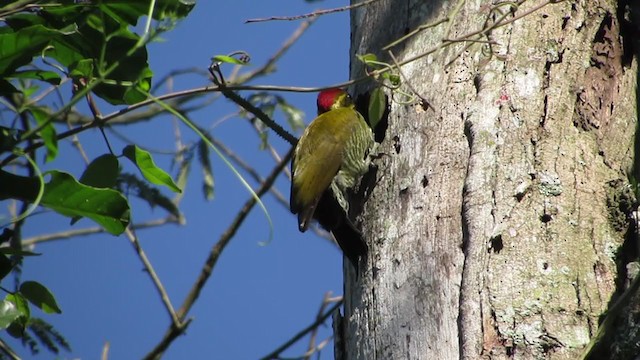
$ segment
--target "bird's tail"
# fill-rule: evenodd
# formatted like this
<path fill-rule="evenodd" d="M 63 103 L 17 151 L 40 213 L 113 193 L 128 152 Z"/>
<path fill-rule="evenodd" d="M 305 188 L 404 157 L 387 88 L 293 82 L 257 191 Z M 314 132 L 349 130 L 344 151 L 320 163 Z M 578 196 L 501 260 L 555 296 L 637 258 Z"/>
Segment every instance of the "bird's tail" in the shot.
<path fill-rule="evenodd" d="M 318 204 L 314 216 L 318 221 L 322 227 L 331 232 L 344 254 L 349 260 L 356 270 L 358 269 L 359 258 L 367 256 L 368 248 L 363 238 L 362 234 L 348 218 L 345 213 L 331 193 L 331 190 L 326 190 Z"/>

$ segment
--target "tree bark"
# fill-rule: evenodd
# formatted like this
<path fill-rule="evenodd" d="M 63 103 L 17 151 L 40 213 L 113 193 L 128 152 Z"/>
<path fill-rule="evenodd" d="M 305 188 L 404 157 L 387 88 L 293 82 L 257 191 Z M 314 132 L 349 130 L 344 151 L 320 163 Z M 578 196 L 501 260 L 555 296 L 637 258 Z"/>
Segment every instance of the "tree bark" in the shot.
<path fill-rule="evenodd" d="M 635 177 L 634 146 L 637 117 L 636 99 L 637 61 L 623 30 L 638 9 L 630 2 L 580 0 L 550 3 L 534 0 L 500 5 L 493 1 L 415 1 L 382 0 L 352 10 L 351 78 L 360 78 L 366 73 L 355 55 L 372 53 L 392 65 L 392 57 L 381 48 L 422 25 L 448 20 L 417 33 L 390 49 L 399 63 L 421 54 L 428 54 L 402 67 L 403 91 L 415 92 L 427 102 L 409 104 L 392 101 L 374 184 L 359 218 L 370 252 L 358 275 L 345 266 L 345 315 L 338 325 L 341 348 L 336 354 L 345 359 L 578 359 L 598 329 L 599 318 L 627 285 L 627 264 L 636 258 L 634 227 L 630 214 L 638 206 L 629 179 Z M 350 89 L 357 95 L 372 89 L 372 82 Z M 603 345 L 613 357 L 614 339 Z M 398 91 L 386 91 L 397 101 L 401 98 Z M 486 36 L 474 41 L 476 33 L 483 30 Z"/>

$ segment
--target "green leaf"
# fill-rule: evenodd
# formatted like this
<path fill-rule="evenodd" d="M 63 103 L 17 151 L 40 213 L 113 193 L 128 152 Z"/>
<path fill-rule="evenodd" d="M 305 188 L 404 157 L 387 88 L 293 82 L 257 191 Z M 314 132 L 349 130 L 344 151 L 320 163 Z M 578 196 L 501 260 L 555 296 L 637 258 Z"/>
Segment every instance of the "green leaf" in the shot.
<path fill-rule="evenodd" d="M 0 302 L 0 329 L 5 329 L 19 317 L 22 314 L 14 303 L 10 301 L 5 299 Z"/>
<path fill-rule="evenodd" d="M 94 73 L 94 59 L 82 59 L 75 62 L 69 67 L 70 73 L 70 77 L 75 78 L 92 78 Z"/>
<path fill-rule="evenodd" d="M 100 4 L 100 8 L 113 18 L 124 21 L 132 25 L 136 25 L 138 19 L 142 16 L 146 16 L 149 11 L 149 6 L 150 2 L 147 0 L 135 0 L 131 1 L 113 0 L 103 0 Z M 157 20 L 165 20 L 169 19 L 174 21 L 186 17 L 195 5 L 195 1 L 179 0 L 157 0 L 155 6 L 153 14 L 153 18 Z"/>
<path fill-rule="evenodd" d="M 105 0 L 91 5 L 91 12 L 86 5 L 78 6 L 70 6 L 48 7 L 41 12 L 51 24 L 67 24 L 75 26 L 75 31 L 71 31 L 68 36 L 56 36 L 49 42 L 45 55 L 57 61 L 67 68 L 72 77 L 84 77 L 89 84 L 97 80 L 102 81 L 92 89 L 97 96 L 114 105 L 131 104 L 145 99 L 144 90 L 150 88 L 152 74 L 147 61 L 148 56 L 146 47 L 140 45 L 140 36 L 134 33 L 123 19 L 125 17 L 134 22 L 140 16 L 146 15 L 149 8 L 149 2 L 140 0 L 126 2 L 121 0 Z"/>
<path fill-rule="evenodd" d="M 19 290 L 28 301 L 45 312 L 50 314 L 55 313 L 59 314 L 62 313 L 57 303 L 53 294 L 46 287 L 39 283 L 34 281 L 27 281 L 22 283 Z"/>
<path fill-rule="evenodd" d="M 20 91 L 13 86 L 10 82 L 3 79 L 0 79 L 0 96 L 7 96 L 15 93 L 19 93 Z"/>
<path fill-rule="evenodd" d="M 58 31 L 53 30 L 42 25 L 35 25 L 26 27 L 14 32 L 0 33 L 0 62 L 0 74 L 4 74 L 13 73 L 18 67 L 29 64 L 34 56 L 39 55 L 42 50 L 52 38 L 61 35 Z"/>
<path fill-rule="evenodd" d="M 186 17 L 194 7 L 196 2 L 195 0 L 160 0 L 156 2 L 156 6 L 154 9 L 153 18 L 157 20 L 162 20 L 168 18 L 176 20 Z M 149 1 L 145 0 L 144 2 L 146 3 Z"/>
<path fill-rule="evenodd" d="M 178 187 L 183 188 L 186 186 L 188 178 L 190 173 L 192 162 L 191 160 L 193 156 L 193 148 L 185 150 L 182 157 L 178 156 L 176 158 L 179 166 L 176 177 L 176 183 Z"/>
<path fill-rule="evenodd" d="M 62 348 L 68 352 L 71 352 L 70 345 L 63 335 L 49 323 L 40 318 L 32 318 L 28 324 L 28 330 L 34 337 L 23 336 L 21 340 L 28 343 L 32 351 L 36 342 L 32 340 L 36 340 L 54 354 L 59 354 Z M 58 355 L 56 359 L 61 358 Z M 8 331 L 12 328 L 10 327 Z"/>
<path fill-rule="evenodd" d="M 123 149 L 123 155 L 130 159 L 138 168 L 141 172 L 144 178 L 150 182 L 157 185 L 163 185 L 175 192 L 179 193 L 183 192 L 174 182 L 170 175 L 156 165 L 153 160 L 150 153 L 134 145 L 129 145 Z"/>
<path fill-rule="evenodd" d="M 401 84 L 401 80 L 400 75 L 387 72 L 382 75 L 384 79 L 385 78 L 388 79 L 391 86 L 393 87 L 397 87 Z"/>
<path fill-rule="evenodd" d="M 30 309 L 27 300 L 21 293 L 18 292 L 13 294 L 9 294 L 6 296 L 6 300 L 13 302 L 18 310 L 24 318 L 25 325 L 30 317 Z"/>
<path fill-rule="evenodd" d="M 0 254 L 0 280 L 7 276 L 12 270 L 14 266 L 13 262 L 5 255 L 4 254 Z"/>
<path fill-rule="evenodd" d="M 100 97 L 114 105 L 121 104 L 131 104 L 139 102 L 147 98 L 144 89 L 149 89 L 151 85 L 152 71 L 148 68 L 147 51 L 145 47 L 141 47 L 137 49 L 129 56 L 128 52 L 138 45 L 139 37 L 127 30 L 127 34 L 120 34 L 112 37 L 107 41 L 106 48 L 105 64 L 98 64 L 102 68 L 107 68 L 117 64 L 118 66 L 108 74 L 107 78 L 104 83 L 99 85 L 94 88 L 94 92 Z"/>
<path fill-rule="evenodd" d="M 41 205 L 49 208 L 65 216 L 74 217 L 80 216 L 90 218 L 111 234 L 118 235 L 124 231 L 130 220 L 130 210 L 129 205 L 123 195 L 116 190 L 108 189 L 99 189 L 81 184 L 69 174 L 57 171 L 50 171 L 51 179 L 45 186 L 44 194 L 41 201 Z"/>
<path fill-rule="evenodd" d="M 116 184 L 120 171 L 118 158 L 111 154 L 105 154 L 93 160 L 87 167 L 80 178 L 79 182 L 86 185 L 98 188 L 113 188 Z M 74 217 L 71 221 L 71 225 L 73 225 L 82 218 L 80 217 Z"/>
<path fill-rule="evenodd" d="M 151 79 L 153 74 L 151 70 L 146 66 L 145 68 L 141 70 L 139 78 L 134 82 L 132 86 L 128 87 L 125 91 L 124 96 L 124 100 L 126 104 L 134 104 L 143 101 L 147 99 L 147 95 L 151 88 Z"/>
<path fill-rule="evenodd" d="M 57 157 L 58 151 L 57 137 L 56 132 L 50 117 L 49 113 L 40 107 L 33 106 L 28 108 L 28 109 L 35 119 L 39 126 L 45 125 L 39 132 L 40 137 L 44 140 L 45 146 L 47 150 L 46 161 L 50 161 Z"/>
<path fill-rule="evenodd" d="M 19 322 L 19 318 L 15 320 L 17 321 L 12 322 L 6 330 L 9 335 L 16 339 L 20 339 L 21 340 L 25 338 L 25 334 L 26 334 L 24 326 Z"/>
<path fill-rule="evenodd" d="M 13 294 L 8 294 L 5 300 L 10 301 L 16 305 L 16 309 L 22 314 L 10 325 L 15 328 L 13 330 L 23 334 L 27 324 L 30 318 L 30 309 L 27 301 L 25 297 L 18 292 Z"/>
<path fill-rule="evenodd" d="M 26 177 L 13 174 L 0 169 L 0 188 L 0 200 L 11 199 L 15 199 L 29 201 L 35 201 L 39 191 L 40 185 L 39 177 Z"/>
<path fill-rule="evenodd" d="M 366 53 L 368 54 L 360 55 L 356 55 L 357 59 L 366 64 L 370 63 L 368 62 L 373 62 L 377 61 L 377 57 L 376 55 L 371 53 Z"/>
<path fill-rule="evenodd" d="M 113 188 L 116 184 L 117 177 L 120 173 L 119 162 L 117 157 L 111 154 L 104 154 L 93 160 L 87 167 L 80 178 L 79 182 L 86 185 L 98 188 Z"/>
<path fill-rule="evenodd" d="M 371 128 L 375 129 L 377 125 L 384 115 L 387 107 L 387 100 L 382 88 L 378 87 L 371 91 L 369 100 L 368 109 L 368 120 Z"/>
<path fill-rule="evenodd" d="M 237 65 L 246 65 L 249 63 L 241 59 L 238 59 L 230 56 L 224 55 L 215 55 L 212 59 L 212 61 Z"/>
<path fill-rule="evenodd" d="M 304 112 L 286 102 L 284 98 L 278 96 L 277 99 L 278 104 L 280 107 L 281 111 L 285 114 L 287 121 L 291 127 L 295 131 L 300 129 L 304 129 L 305 125 L 303 120 L 304 116 Z"/>

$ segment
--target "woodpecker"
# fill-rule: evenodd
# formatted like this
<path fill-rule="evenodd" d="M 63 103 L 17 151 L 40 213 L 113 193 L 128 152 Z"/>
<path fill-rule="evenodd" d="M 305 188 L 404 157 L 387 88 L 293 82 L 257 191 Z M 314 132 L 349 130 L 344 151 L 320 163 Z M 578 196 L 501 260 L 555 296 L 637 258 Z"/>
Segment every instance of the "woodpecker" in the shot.
<path fill-rule="evenodd" d="M 292 178 L 290 202 L 291 213 L 298 214 L 298 225 L 301 232 L 306 231 L 312 218 L 316 218 L 322 226 L 331 232 L 346 256 L 357 270 L 358 259 L 368 251 L 360 233 L 349 219 L 349 195 L 359 184 L 362 178 L 369 170 L 370 154 L 375 146 L 372 130 L 360 113 L 356 111 L 352 100 L 344 90 L 335 88 L 319 92 L 317 100 L 318 116 L 307 127 L 296 145 L 292 161 Z"/>

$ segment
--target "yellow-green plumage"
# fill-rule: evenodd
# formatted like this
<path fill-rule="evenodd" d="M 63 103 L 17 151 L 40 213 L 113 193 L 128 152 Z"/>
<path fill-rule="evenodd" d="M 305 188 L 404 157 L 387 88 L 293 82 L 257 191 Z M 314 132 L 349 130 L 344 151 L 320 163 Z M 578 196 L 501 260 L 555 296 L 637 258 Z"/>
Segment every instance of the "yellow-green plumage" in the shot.
<path fill-rule="evenodd" d="M 363 118 L 354 108 L 347 94 L 342 92 L 337 97 L 333 103 L 330 110 L 319 115 L 305 130 L 296 147 L 292 164 L 292 183 L 290 205 L 291 211 L 298 214 L 299 226 L 300 231 L 305 231 L 308 227 L 319 200 L 327 189 L 331 187 L 334 196 L 347 215 L 349 206 L 347 191 L 357 186 L 362 176 L 368 171 L 369 163 L 368 155 L 374 144 L 372 131 Z"/>

